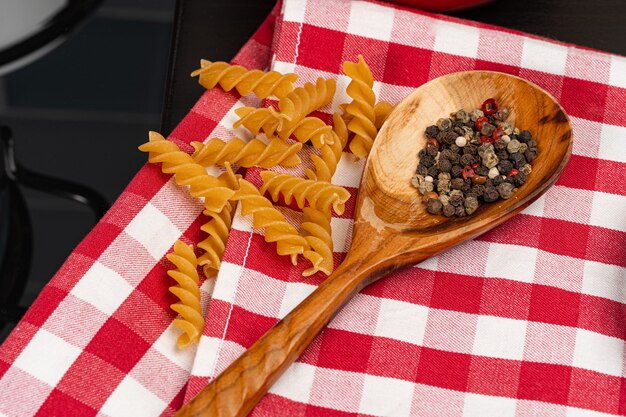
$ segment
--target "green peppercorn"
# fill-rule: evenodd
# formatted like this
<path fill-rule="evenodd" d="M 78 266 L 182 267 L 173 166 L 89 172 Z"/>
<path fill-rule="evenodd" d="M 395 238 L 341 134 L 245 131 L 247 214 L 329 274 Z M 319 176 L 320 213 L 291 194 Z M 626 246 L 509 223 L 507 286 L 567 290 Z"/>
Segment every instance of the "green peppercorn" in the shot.
<path fill-rule="evenodd" d="M 430 198 L 427 202 L 427 211 L 431 214 L 436 214 L 434 215 L 441 213 L 443 206 L 443 205 L 439 200 L 434 198 Z"/>
<path fill-rule="evenodd" d="M 486 187 L 484 191 L 483 196 L 483 200 L 488 203 L 496 201 L 499 197 L 499 194 L 495 187 Z"/>
<path fill-rule="evenodd" d="M 497 191 L 500 197 L 504 199 L 508 199 L 513 196 L 513 192 L 514 186 L 511 184 L 507 182 L 503 182 L 503 183 L 497 186 Z"/>
<path fill-rule="evenodd" d="M 528 163 L 523 166 L 522 167 L 519 171 L 524 173 L 525 175 L 529 175 L 532 171 L 532 166 Z"/>
<path fill-rule="evenodd" d="M 512 139 L 507 145 L 507 151 L 511 154 L 518 152 L 520 148 L 521 143 L 516 139 Z"/>
<path fill-rule="evenodd" d="M 427 127 L 425 132 L 427 137 L 432 138 L 437 138 L 437 136 L 439 133 L 439 129 L 436 125 L 432 125 Z"/>
<path fill-rule="evenodd" d="M 469 215 L 473 214 L 476 210 L 477 209 L 479 204 L 477 198 L 474 196 L 468 196 L 467 198 L 466 196 L 464 203 L 466 214 Z"/>
<path fill-rule="evenodd" d="M 497 120 L 503 121 L 507 119 L 509 115 L 509 111 L 508 108 L 499 108 L 494 115 Z"/>
<path fill-rule="evenodd" d="M 442 118 L 438 120 L 436 124 L 440 131 L 447 131 L 451 129 L 452 125 L 452 120 L 448 118 Z"/>
<path fill-rule="evenodd" d="M 463 123 L 467 123 L 471 120 L 470 117 L 469 113 L 462 109 L 458 111 L 457 111 L 455 115 L 455 118 Z"/>
<path fill-rule="evenodd" d="M 449 204 L 454 206 L 458 206 L 462 204 L 464 199 L 463 193 L 459 190 L 452 190 L 450 193 Z"/>
<path fill-rule="evenodd" d="M 450 217 L 454 216 L 455 212 L 455 208 L 454 206 L 450 204 L 447 204 L 443 206 L 443 212 L 444 216 L 449 217 Z"/>
<path fill-rule="evenodd" d="M 455 208 L 455 215 L 458 217 L 464 217 L 466 216 L 466 212 L 465 207 L 461 204 Z"/>
<path fill-rule="evenodd" d="M 470 112 L 470 117 L 471 121 L 475 122 L 477 119 L 484 116 L 484 114 L 481 110 L 477 109 L 474 110 Z"/>

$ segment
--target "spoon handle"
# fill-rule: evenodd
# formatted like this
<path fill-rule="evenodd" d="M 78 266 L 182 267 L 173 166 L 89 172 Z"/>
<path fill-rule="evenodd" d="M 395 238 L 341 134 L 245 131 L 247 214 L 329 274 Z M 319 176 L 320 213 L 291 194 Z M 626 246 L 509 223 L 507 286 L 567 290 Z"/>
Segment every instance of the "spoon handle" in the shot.
<path fill-rule="evenodd" d="M 201 416 L 222 417 L 237 417 L 247 415 L 272 385 L 298 357 L 347 301 L 363 287 L 363 270 L 345 262 L 310 295 L 255 343 L 224 371 L 189 402 L 178 411 L 176 417 L 197 417 Z"/>

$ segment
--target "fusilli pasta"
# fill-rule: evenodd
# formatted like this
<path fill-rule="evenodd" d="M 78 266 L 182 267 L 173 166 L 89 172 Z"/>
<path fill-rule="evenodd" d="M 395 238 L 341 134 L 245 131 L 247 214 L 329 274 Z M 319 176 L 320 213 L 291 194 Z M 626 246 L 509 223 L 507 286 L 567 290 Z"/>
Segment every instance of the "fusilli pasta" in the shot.
<path fill-rule="evenodd" d="M 270 168 L 279 165 L 290 167 L 298 165 L 301 161 L 297 154 L 302 147 L 301 143 L 288 144 L 276 137 L 270 137 L 268 145 L 256 138 L 246 143 L 242 139 L 234 138 L 226 142 L 218 138 L 210 139 L 207 143 L 195 142 L 191 143 L 195 150 L 193 157 L 194 161 L 202 166 L 221 165 L 225 162 L 229 162 L 247 168 L 254 166 L 259 166 L 265 168 Z"/>
<path fill-rule="evenodd" d="M 304 215 L 304 219 L 301 225 L 301 232 L 309 244 L 311 249 L 304 252 L 303 257 L 312 263 L 312 267 L 303 271 L 303 276 L 310 276 L 320 271 L 327 275 L 332 273 L 334 263 L 333 254 L 333 244 L 331 228 L 331 218 L 330 213 L 310 208 L 306 206 L 303 210 Z"/>
<path fill-rule="evenodd" d="M 240 188 L 233 197 L 233 200 L 240 201 L 243 215 L 253 214 L 253 224 L 255 228 L 263 228 L 265 231 L 265 242 L 277 242 L 277 253 L 280 255 L 287 255 L 291 256 L 292 263 L 295 265 L 297 261 L 297 255 L 303 254 L 305 250 L 309 250 L 309 245 L 306 239 L 298 234 L 298 232 L 294 226 L 287 222 L 283 214 L 277 209 L 273 205 L 267 198 L 265 198 L 255 186 L 246 180 L 239 179 Z"/>
<path fill-rule="evenodd" d="M 315 171 L 308 168 L 304 170 L 309 179 L 330 182 L 338 164 L 348 139 L 348 131 L 345 123 L 343 119 L 338 113 L 333 113 L 333 122 L 334 124 L 332 133 L 334 137 L 334 141 L 332 145 L 325 144 L 320 149 L 320 155 L 315 154 L 311 154 L 311 159 L 314 165 Z"/>
<path fill-rule="evenodd" d="M 348 125 L 348 129 L 355 134 L 350 144 L 350 149 L 355 156 L 362 158 L 368 155 L 377 132 L 375 121 L 376 116 L 374 109 L 376 98 L 372 89 L 373 85 L 373 77 L 361 54 L 358 57 L 358 63 L 348 61 L 344 63 L 343 68 L 345 74 L 352 79 L 347 88 L 347 93 L 353 100 L 346 108 L 346 113 L 352 117 Z"/>
<path fill-rule="evenodd" d="M 154 163 L 162 163 L 162 172 L 175 175 L 175 180 L 178 185 L 190 187 L 190 194 L 195 197 L 203 197 L 205 201 L 205 207 L 210 210 L 217 212 L 221 211 L 228 201 L 233 196 L 234 191 L 227 187 L 217 178 L 208 174 L 204 167 L 194 162 L 193 158 L 188 154 L 180 150 L 176 144 L 166 139 L 158 133 L 150 131 L 149 136 L 149 141 L 138 148 L 144 152 L 149 152 L 149 162 Z"/>
<path fill-rule="evenodd" d="M 180 301 L 170 306 L 170 308 L 181 316 L 173 321 L 174 326 L 179 328 L 184 332 L 179 337 L 177 342 L 178 348 L 183 348 L 192 343 L 198 342 L 204 326 L 204 322 L 200 300 L 199 279 L 197 271 L 197 260 L 192 245 L 187 245 L 179 240 L 174 245 L 174 249 L 173 253 L 168 254 L 167 258 L 175 265 L 174 269 L 167 271 L 168 275 L 176 281 L 177 285 L 168 288 Z"/>
<path fill-rule="evenodd" d="M 260 98 L 265 98 L 273 95 L 279 98 L 283 97 L 293 90 L 293 82 L 297 80 L 298 76 L 292 73 L 284 74 L 274 71 L 265 72 L 258 70 L 249 70 L 240 65 L 232 65 L 228 63 L 219 61 L 213 62 L 205 60 L 200 60 L 201 68 L 192 72 L 191 76 L 199 76 L 199 83 L 203 86 L 208 89 L 212 88 L 219 84 L 225 91 L 229 91 L 234 88 L 243 96 L 253 93 Z"/>
<path fill-rule="evenodd" d="M 271 137 L 282 125 L 287 118 L 271 107 L 258 108 L 246 106 L 235 109 L 235 113 L 241 118 L 233 124 L 233 128 L 245 127 L 256 135 L 262 132 Z"/>
<path fill-rule="evenodd" d="M 259 190 L 261 194 L 269 192 L 274 202 L 278 201 L 281 192 L 286 203 L 289 205 L 294 197 L 299 208 L 303 209 L 308 201 L 309 206 L 330 213 L 331 206 L 337 214 L 342 215 L 345 209 L 345 203 L 350 197 L 350 193 L 343 187 L 326 182 L 310 180 L 293 176 L 289 174 L 284 174 L 271 171 L 262 171 L 260 174 L 263 180 L 263 185 Z"/>

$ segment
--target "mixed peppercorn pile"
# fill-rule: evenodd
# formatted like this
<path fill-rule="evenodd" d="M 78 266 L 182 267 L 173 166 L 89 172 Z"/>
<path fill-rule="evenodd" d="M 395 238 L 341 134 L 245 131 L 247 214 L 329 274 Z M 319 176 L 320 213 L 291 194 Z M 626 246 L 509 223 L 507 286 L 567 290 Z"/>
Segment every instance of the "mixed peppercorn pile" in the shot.
<path fill-rule="evenodd" d="M 470 112 L 461 109 L 447 118 L 440 118 L 436 124 L 428 127 L 425 132 L 427 139 L 426 147 L 419 152 L 419 163 L 411 183 L 422 194 L 428 213 L 462 217 L 473 214 L 482 202 L 491 203 L 501 198 L 506 199 L 511 198 L 518 187 L 522 186 L 532 170 L 531 162 L 537 157 L 537 143 L 527 129 L 522 131 L 506 122 L 509 112 L 507 108 L 499 108 L 495 99 L 491 98 L 483 103 L 481 107 Z"/>

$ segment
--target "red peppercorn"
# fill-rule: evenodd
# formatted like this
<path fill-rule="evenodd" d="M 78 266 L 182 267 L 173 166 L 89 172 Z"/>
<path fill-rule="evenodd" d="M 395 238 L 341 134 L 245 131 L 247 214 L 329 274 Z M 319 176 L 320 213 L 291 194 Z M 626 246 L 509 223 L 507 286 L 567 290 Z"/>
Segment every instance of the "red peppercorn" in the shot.
<path fill-rule="evenodd" d="M 515 168 L 513 168 L 507 175 L 508 177 L 512 177 L 518 174 L 519 172 L 519 170 Z"/>
<path fill-rule="evenodd" d="M 504 135 L 504 132 L 502 128 L 501 127 L 497 127 L 494 131 L 492 135 L 493 140 L 494 142 L 498 140 L 502 136 Z"/>
<path fill-rule="evenodd" d="M 429 138 L 428 140 L 427 138 L 427 144 L 434 146 L 438 151 L 440 148 L 440 144 L 438 140 L 433 138 Z"/>
<path fill-rule="evenodd" d="M 483 135 L 482 137 L 481 135 L 480 143 L 483 144 L 489 142 L 490 138 L 487 136 Z"/>
<path fill-rule="evenodd" d="M 493 98 L 489 98 L 482 104 L 481 109 L 485 115 L 492 115 L 496 113 L 498 109 L 498 105 L 495 99 Z"/>
<path fill-rule="evenodd" d="M 479 164 L 478 166 L 478 163 L 474 163 L 473 165 L 472 163 L 472 168 L 478 168 Z"/>
<path fill-rule="evenodd" d="M 465 179 L 473 177 L 475 175 L 474 171 L 471 166 L 468 165 L 464 167 L 462 171 L 462 175 L 463 179 Z"/>
<path fill-rule="evenodd" d="M 483 117 L 478 118 L 475 123 L 475 126 L 477 130 L 481 130 L 484 124 L 489 122 L 488 118 L 483 116 Z"/>

